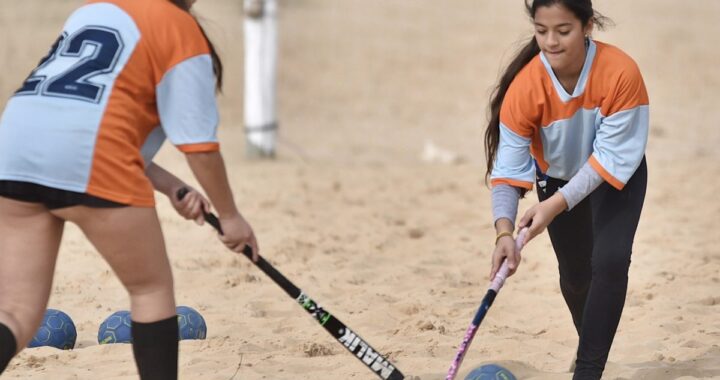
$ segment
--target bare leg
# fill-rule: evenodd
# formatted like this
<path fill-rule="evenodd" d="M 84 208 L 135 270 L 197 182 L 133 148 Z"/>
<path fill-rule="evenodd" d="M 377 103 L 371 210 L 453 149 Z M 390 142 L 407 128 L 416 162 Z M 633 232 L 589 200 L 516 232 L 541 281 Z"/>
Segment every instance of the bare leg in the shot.
<path fill-rule="evenodd" d="M 154 208 L 129 207 L 115 208 L 92 208 L 78 206 L 52 211 L 55 215 L 78 225 L 87 237 L 109 264 L 129 293 L 131 304 L 132 319 L 137 322 L 152 322 L 168 318 L 175 315 L 175 307 L 172 275 L 158 218 Z"/>
<path fill-rule="evenodd" d="M 57 255 L 62 235 L 64 222 L 50 213 L 44 206 L 36 203 L 21 202 L 2 197 L 0 197 L 0 323 L 4 324 L 13 334 L 17 342 L 17 351 L 26 346 L 35 334 L 44 314 L 50 294 Z"/>
<path fill-rule="evenodd" d="M 57 216 L 77 224 L 109 264 L 129 293 L 131 302 L 133 352 L 141 380 L 177 380 L 178 358 L 178 325 L 176 316 L 171 268 L 166 252 L 160 224 L 154 208 L 127 207 L 119 208 L 90 208 L 80 206 L 54 211 Z"/>

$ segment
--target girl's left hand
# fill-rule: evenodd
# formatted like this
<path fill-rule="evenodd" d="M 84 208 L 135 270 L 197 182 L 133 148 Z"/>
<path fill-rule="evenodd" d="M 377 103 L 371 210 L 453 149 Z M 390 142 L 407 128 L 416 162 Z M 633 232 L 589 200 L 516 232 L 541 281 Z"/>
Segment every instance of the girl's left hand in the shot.
<path fill-rule="evenodd" d="M 564 198 L 560 192 L 556 192 L 553 196 L 529 208 L 519 221 L 518 230 L 528 226 L 528 231 L 523 242 L 523 246 L 525 245 L 536 236 L 543 232 L 556 216 L 567 209 L 567 204 Z"/>
<path fill-rule="evenodd" d="M 208 200 L 203 195 L 193 188 L 184 184 L 182 186 L 172 191 L 171 194 L 177 194 L 177 190 L 181 188 L 186 188 L 189 192 L 179 201 L 176 196 L 169 196 L 172 205 L 178 213 L 180 215 L 186 219 L 195 221 L 199 225 L 204 224 L 204 218 L 203 211 L 209 213 L 211 208 Z"/>

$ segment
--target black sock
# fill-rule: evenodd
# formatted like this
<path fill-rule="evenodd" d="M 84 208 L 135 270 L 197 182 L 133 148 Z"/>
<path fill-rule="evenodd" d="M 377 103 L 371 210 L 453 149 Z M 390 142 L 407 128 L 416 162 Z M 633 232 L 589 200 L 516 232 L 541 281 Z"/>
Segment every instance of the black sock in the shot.
<path fill-rule="evenodd" d="M 174 316 L 167 319 L 150 323 L 141 323 L 132 321 L 133 352 L 141 380 L 176 380 L 178 375 L 178 326 L 177 317 Z"/>
<path fill-rule="evenodd" d="M 16 339 L 13 334 L 8 327 L 1 323 L 0 324 L 0 374 L 2 374 L 9 362 L 14 356 L 17 350 L 17 344 Z"/>

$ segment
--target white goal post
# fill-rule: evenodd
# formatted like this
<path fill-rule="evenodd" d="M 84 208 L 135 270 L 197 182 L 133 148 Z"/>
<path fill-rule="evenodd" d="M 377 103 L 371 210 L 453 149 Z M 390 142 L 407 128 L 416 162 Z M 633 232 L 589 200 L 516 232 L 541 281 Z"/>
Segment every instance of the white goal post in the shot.
<path fill-rule="evenodd" d="M 277 15 L 278 7 L 277 0 L 243 0 L 245 13 L 244 22 L 244 48 L 245 52 L 244 97 L 244 119 L 246 134 L 246 154 L 250 157 L 262 157 L 271 158 L 275 156 L 277 132 L 278 126 L 276 103 L 276 78 L 278 49 L 277 44 Z"/>

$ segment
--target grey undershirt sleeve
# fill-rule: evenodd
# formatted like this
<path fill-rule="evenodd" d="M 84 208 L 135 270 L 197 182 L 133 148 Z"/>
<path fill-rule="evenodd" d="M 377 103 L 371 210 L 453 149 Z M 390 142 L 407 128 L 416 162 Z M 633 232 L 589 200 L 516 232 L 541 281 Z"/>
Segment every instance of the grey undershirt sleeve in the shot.
<path fill-rule="evenodd" d="M 603 181 L 602 177 L 594 170 L 590 164 L 586 162 L 582 167 L 570 180 L 567 184 L 558 190 L 564 197 L 568 206 L 567 210 L 571 210 L 573 208 L 597 188 Z"/>
<path fill-rule="evenodd" d="M 514 226 L 518 209 L 518 205 L 520 197 L 520 191 L 516 187 L 505 184 L 493 186 L 491 194 L 493 214 L 493 226 L 500 218 L 506 218 L 510 220 Z"/>

